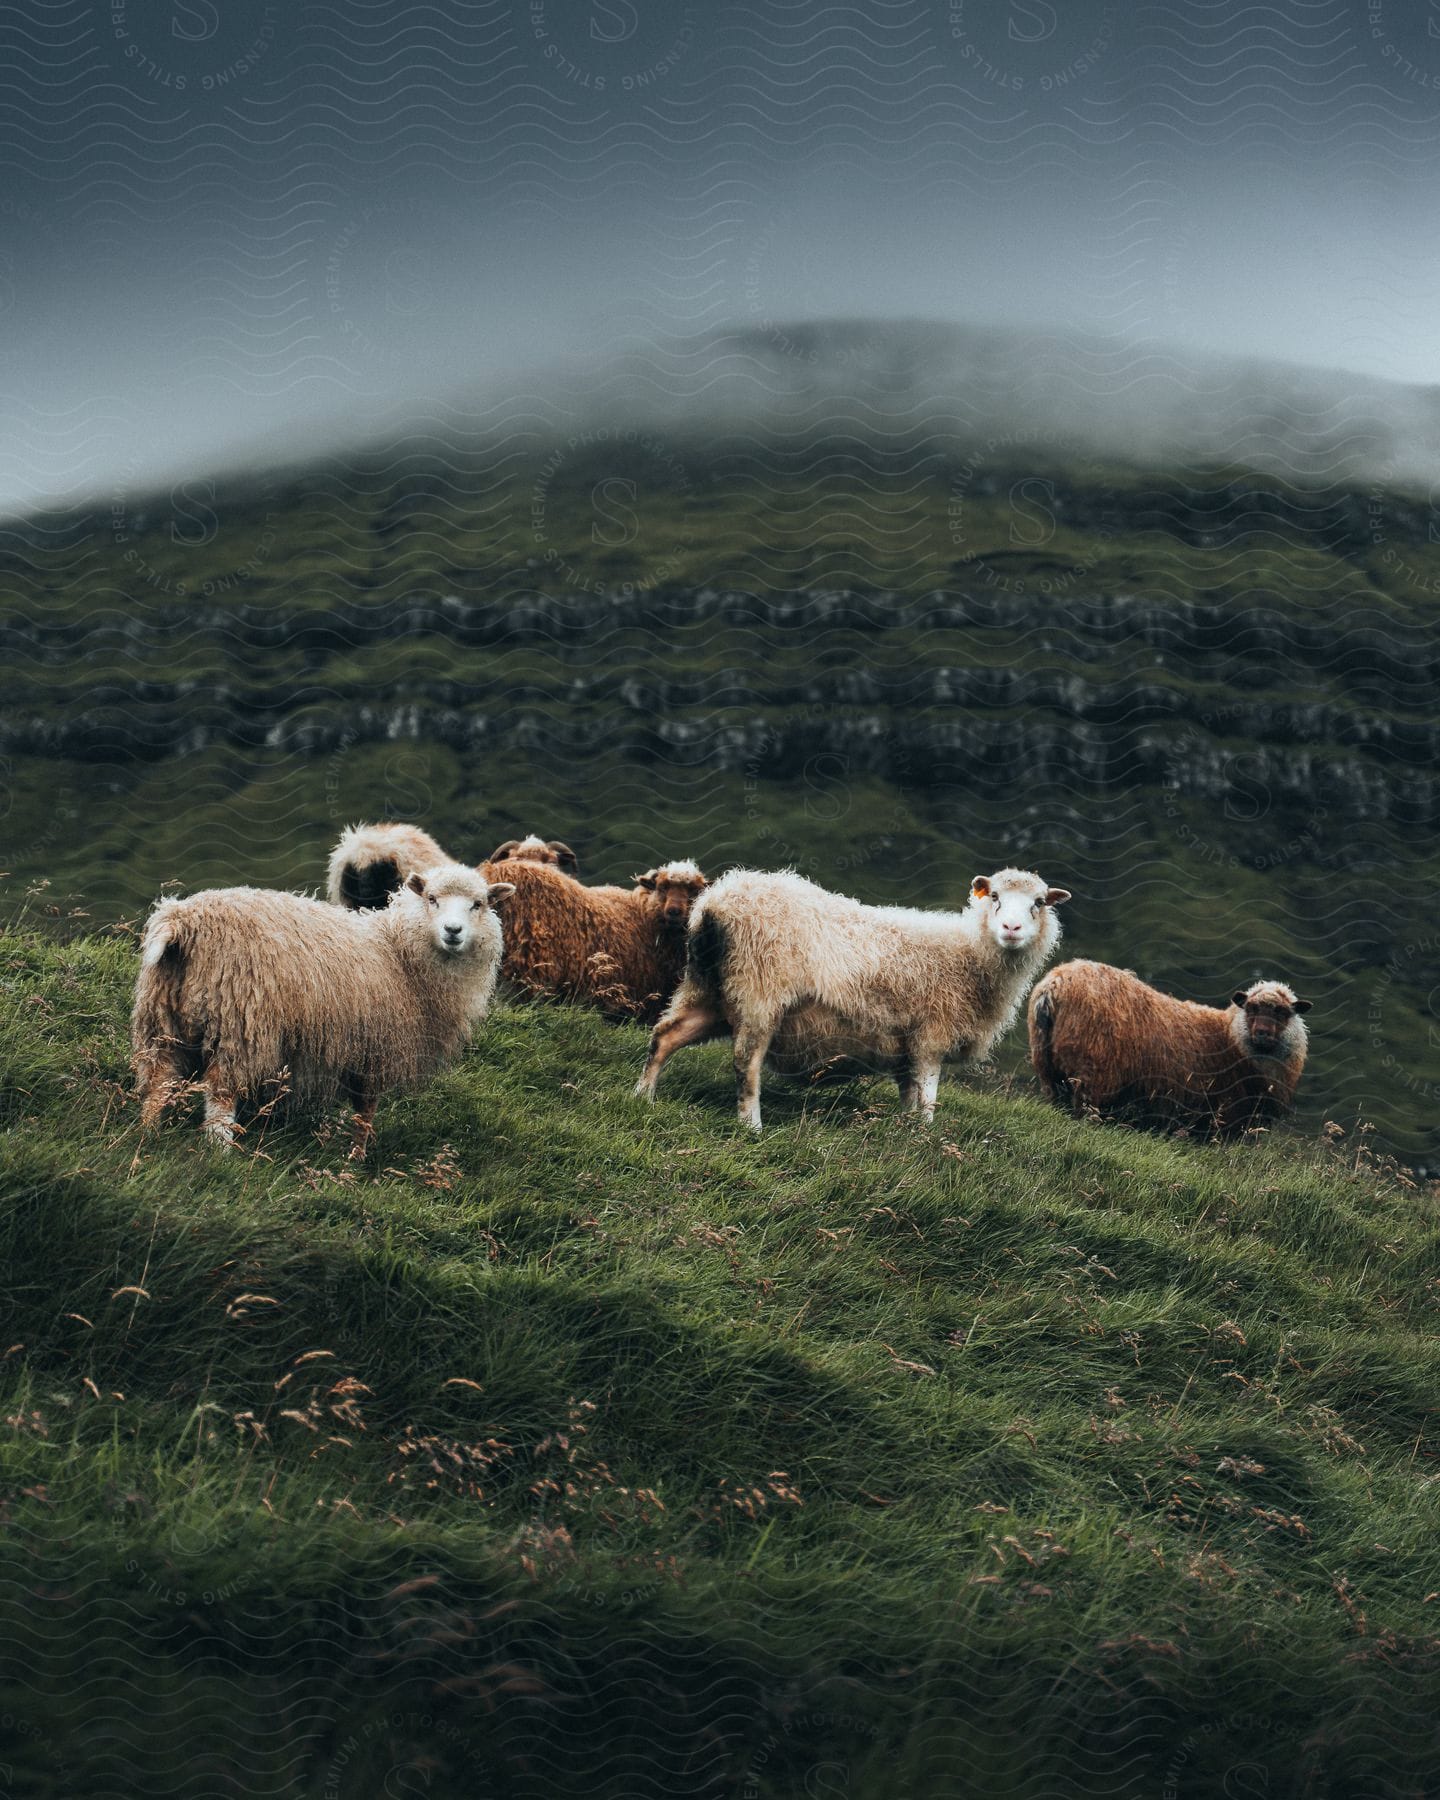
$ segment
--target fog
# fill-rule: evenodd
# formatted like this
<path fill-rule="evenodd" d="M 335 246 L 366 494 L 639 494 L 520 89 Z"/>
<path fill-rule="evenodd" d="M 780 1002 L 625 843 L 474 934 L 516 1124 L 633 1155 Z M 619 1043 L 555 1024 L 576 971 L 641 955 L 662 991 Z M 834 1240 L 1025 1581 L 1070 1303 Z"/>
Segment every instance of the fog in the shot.
<path fill-rule="evenodd" d="M 1433 220 L 1440 46 L 1423 11 L 1379 0 L 1130 9 L 1098 0 L 897 0 L 883 7 L 572 0 L 338 8 L 60 1 L 3 29 L 11 98 L 0 127 L 0 506 L 9 512 L 253 460 L 292 459 L 360 439 L 485 423 L 565 430 L 610 405 L 675 425 L 721 414 L 802 422 L 846 408 L 872 429 L 964 433 L 1041 429 L 1106 446 L 1427 480 L 1437 473 L 1430 384 L 1439 382 Z M 862 320 L 864 343 L 837 333 L 797 353 L 805 321 Z"/>

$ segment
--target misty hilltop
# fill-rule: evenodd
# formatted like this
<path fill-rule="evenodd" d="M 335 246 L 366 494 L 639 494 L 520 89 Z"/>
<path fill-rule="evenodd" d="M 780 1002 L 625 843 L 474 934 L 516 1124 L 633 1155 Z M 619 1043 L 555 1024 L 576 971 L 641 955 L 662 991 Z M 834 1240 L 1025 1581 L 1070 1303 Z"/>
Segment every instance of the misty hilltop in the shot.
<path fill-rule="evenodd" d="M 1148 472 L 1250 471 L 1307 489 L 1339 487 L 1415 495 L 1440 477 L 1440 388 L 1391 382 L 1356 372 L 1265 359 L 1211 356 L 1160 343 L 919 319 L 833 318 L 743 321 L 702 333 L 634 341 L 628 349 L 566 356 L 483 379 L 461 373 L 442 399 L 352 396 L 340 409 L 251 435 L 208 462 L 150 472 L 138 463 L 109 483 L 43 508 L 11 508 L 9 530 L 24 516 L 46 536 L 73 533 L 101 500 L 130 514 L 172 485 L 223 478 L 232 492 L 248 478 L 255 491 L 311 478 L 324 465 L 348 481 L 359 464 L 400 477 L 454 480 L 465 471 L 504 469 L 513 457 L 605 453 L 620 432 L 651 434 L 650 462 L 728 452 L 750 459 L 756 476 L 814 466 L 814 457 L 850 454 L 915 474 L 982 454 L 986 467 L 1122 465 Z"/>
<path fill-rule="evenodd" d="M 925 446 L 952 453 L 979 444 L 993 451 L 1039 449 L 1068 458 L 1097 456 L 1149 463 L 1195 462 L 1247 466 L 1308 483 L 1358 479 L 1394 485 L 1426 484 L 1440 472 L 1440 391 L 1346 371 L 1250 358 L 1222 358 L 1153 343 L 920 319 L 753 320 L 693 337 L 668 339 L 538 377 L 525 390 L 556 427 L 646 426 L 688 438 L 715 432 L 801 438 L 856 438 L 901 450 Z M 512 424 L 516 415 L 513 399 L 503 409 Z"/>

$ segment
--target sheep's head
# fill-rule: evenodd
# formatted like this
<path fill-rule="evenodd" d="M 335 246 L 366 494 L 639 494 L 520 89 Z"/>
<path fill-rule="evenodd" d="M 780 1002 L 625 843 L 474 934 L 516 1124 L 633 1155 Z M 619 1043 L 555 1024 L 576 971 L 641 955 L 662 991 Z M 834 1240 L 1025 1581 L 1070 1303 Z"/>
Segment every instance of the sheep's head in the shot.
<path fill-rule="evenodd" d="M 707 885 L 707 880 L 693 860 L 686 859 L 668 862 L 635 877 L 637 888 L 655 896 L 660 917 L 665 926 L 678 930 L 685 929 L 695 900 Z"/>
<path fill-rule="evenodd" d="M 969 907 L 980 910 L 986 931 L 999 949 L 1012 954 L 1028 950 L 1044 937 L 1054 938 L 1059 929 L 1051 916 L 1052 910 L 1071 898 L 1070 891 L 1050 886 L 1036 874 L 1008 867 L 990 876 L 977 876 L 972 882 Z"/>
<path fill-rule="evenodd" d="M 514 883 L 487 883 L 475 870 L 454 863 L 439 865 L 424 873 L 412 873 L 407 879 L 401 893 L 407 904 L 423 917 L 435 947 L 445 956 L 461 956 L 473 946 L 491 908 L 514 892 Z"/>
<path fill-rule="evenodd" d="M 1310 1010 L 1311 1002 L 1298 998 L 1286 983 L 1262 980 L 1232 994 L 1231 1005 L 1237 1010 L 1232 1014 L 1231 1027 L 1243 1049 L 1250 1054 L 1262 1056 L 1286 1055 L 1305 1040 L 1305 1027 L 1299 1023 L 1299 1016 Z"/>
<path fill-rule="evenodd" d="M 497 847 L 488 860 L 491 864 L 510 860 L 528 861 L 557 868 L 563 873 L 573 876 L 578 875 L 578 859 L 575 852 L 560 840 L 543 840 L 538 835 L 532 834 L 520 840 L 508 840 Z"/>

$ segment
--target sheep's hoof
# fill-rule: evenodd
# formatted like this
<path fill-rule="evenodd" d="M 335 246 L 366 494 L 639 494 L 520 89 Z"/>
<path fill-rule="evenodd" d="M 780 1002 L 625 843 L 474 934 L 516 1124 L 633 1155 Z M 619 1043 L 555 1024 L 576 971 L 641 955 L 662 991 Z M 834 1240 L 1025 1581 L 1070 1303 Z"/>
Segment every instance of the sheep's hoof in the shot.
<path fill-rule="evenodd" d="M 635 1096 L 646 1099 L 653 1104 L 656 1098 L 655 1087 L 643 1077 L 636 1084 L 632 1091 Z"/>

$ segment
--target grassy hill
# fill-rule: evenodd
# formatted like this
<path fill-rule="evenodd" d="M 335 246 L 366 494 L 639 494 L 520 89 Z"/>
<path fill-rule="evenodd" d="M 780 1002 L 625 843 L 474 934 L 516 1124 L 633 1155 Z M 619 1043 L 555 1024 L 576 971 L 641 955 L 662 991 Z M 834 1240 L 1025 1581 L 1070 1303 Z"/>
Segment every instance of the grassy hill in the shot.
<path fill-rule="evenodd" d="M 80 928 L 139 914 L 162 886 L 250 880 L 314 887 L 337 832 L 355 817 L 419 817 L 465 856 L 532 828 L 576 844 L 587 879 L 622 879 L 664 855 L 695 853 L 712 873 L 735 861 L 790 864 L 869 899 L 952 900 L 974 872 L 1019 859 L 1075 891 L 1067 942 L 1192 997 L 1220 1000 L 1260 972 L 1288 976 L 1316 1003 L 1302 1118 L 1376 1121 L 1386 1144 L 1421 1170 L 1440 1170 L 1440 939 L 1432 928 L 1440 805 L 1440 555 L 1426 502 L 1382 487 L 1301 486 L 1233 467 L 1154 471 L 1094 463 L 1028 432 L 943 452 L 927 439 L 666 437 L 620 428 L 598 439 L 450 445 L 143 495 L 119 489 L 88 514 L 20 521 L 0 533 L 0 866 Z"/>
<path fill-rule="evenodd" d="M 1411 1795 L 1433 1786 L 1437 1661 L 1435 1194 L 1414 1171 L 1440 1170 L 1437 879 L 1440 555 L 1425 502 L 1385 488 L 1299 486 L 1243 469 L 1103 466 L 1030 434 L 944 451 L 926 438 L 663 436 L 639 427 L 592 440 L 452 446 L 105 499 L 89 514 L 18 521 L 0 532 L 0 1055 L 0 1185 L 6 1265 L 0 1774 L 12 1793 L 739 1797 L 997 1793 Z M 575 1012 L 502 1006 L 462 1067 L 382 1115 L 374 1162 L 355 1170 L 328 1123 L 263 1121 L 229 1162 L 206 1153 L 188 1123 L 142 1140 L 127 1095 L 124 1035 L 137 918 L 164 884 L 316 883 L 338 830 L 357 817 L 417 817 L 465 856 L 532 828 L 576 844 L 587 879 L 619 879 L 665 855 L 789 865 L 870 899 L 953 900 L 975 872 L 1019 860 L 1072 890 L 1065 946 L 1214 1000 L 1261 972 L 1288 976 L 1316 1003 L 1297 1122 L 1264 1144 L 1218 1149 L 1074 1125 L 1035 1102 L 1014 1041 L 982 1087 L 946 1088 L 935 1133 L 898 1117 L 885 1084 L 768 1094 L 764 1140 L 737 1136 L 723 1048 L 680 1058 L 656 1111 L 629 1098 L 643 1038 Z"/>
<path fill-rule="evenodd" d="M 383 1106 L 373 1161 L 357 1170 L 326 1123 L 261 1121 L 229 1160 L 202 1149 L 191 1119 L 142 1137 L 124 1087 L 133 944 L 124 929 L 74 936 L 51 925 L 0 939 L 0 1230 L 8 1275 L 0 1481 L 4 1763 L 11 1794 L 605 1796 L 1100 1794 L 1413 1795 L 1427 1790 L 1440 1757 L 1436 1286 L 1440 1260 L 1434 1197 L 1376 1165 L 1361 1137 L 1295 1133 L 1227 1150 L 1072 1124 L 1023 1093 L 945 1085 L 933 1133 L 897 1115 L 885 1085 L 766 1094 L 771 1130 L 753 1142 L 734 1128 L 723 1047 L 681 1057 L 655 1110 L 628 1096 L 644 1037 L 573 1010 L 501 1006 L 464 1061 L 419 1098 Z"/>

